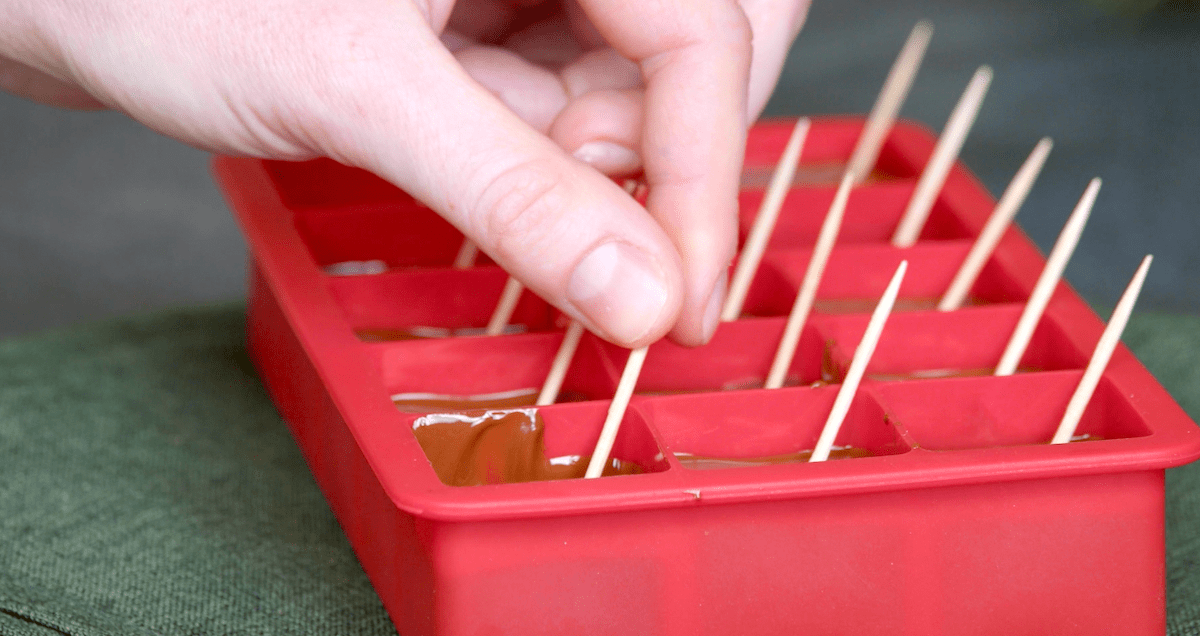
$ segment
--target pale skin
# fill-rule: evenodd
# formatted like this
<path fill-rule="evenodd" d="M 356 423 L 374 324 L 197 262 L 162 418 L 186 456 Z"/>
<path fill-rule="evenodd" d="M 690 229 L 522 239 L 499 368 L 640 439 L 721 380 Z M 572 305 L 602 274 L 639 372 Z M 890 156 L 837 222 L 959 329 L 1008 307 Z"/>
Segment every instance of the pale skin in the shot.
<path fill-rule="evenodd" d="M 210 151 L 292 160 L 324 156 L 374 172 L 403 188 L 437 211 L 528 287 L 603 337 L 623 346 L 644 346 L 666 335 L 685 345 L 699 345 L 711 338 L 725 294 L 725 270 L 736 249 L 736 202 L 746 126 L 758 116 L 777 80 L 787 49 L 805 19 L 807 0 L 377 0 L 0 0 L 0 89 L 64 108 L 114 108 L 164 134 Z M 643 170 L 651 193 L 644 209 L 608 177 Z"/>

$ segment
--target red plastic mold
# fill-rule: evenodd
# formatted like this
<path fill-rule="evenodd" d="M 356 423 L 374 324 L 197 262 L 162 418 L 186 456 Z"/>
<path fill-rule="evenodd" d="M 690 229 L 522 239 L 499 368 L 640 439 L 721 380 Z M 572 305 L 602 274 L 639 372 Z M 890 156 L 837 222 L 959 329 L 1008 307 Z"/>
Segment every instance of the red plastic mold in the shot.
<path fill-rule="evenodd" d="M 886 141 L 875 178 L 852 194 L 842 233 L 791 371 L 795 388 L 743 390 L 764 376 L 834 187 L 827 183 L 797 185 L 790 194 L 746 307 L 751 317 L 721 325 L 711 345 L 700 349 L 654 344 L 613 453 L 644 468 L 644 475 L 455 488 L 440 483 L 411 430 L 416 416 L 396 409 L 389 397 L 398 392 L 477 394 L 540 386 L 561 338 L 562 316 L 528 293 L 515 315 L 527 334 L 366 343 L 355 330 L 413 326 L 480 327 L 485 323 L 506 275 L 488 261 L 470 270 L 449 269 L 462 236 L 427 208 L 376 177 L 323 160 L 298 164 L 219 157 L 215 172 L 247 235 L 253 259 L 248 308 L 249 346 L 260 373 L 400 633 L 407 636 L 793 634 L 1161 634 L 1165 631 L 1163 470 L 1200 457 L 1200 431 L 1124 346 L 1118 348 L 1078 429 L 1089 441 L 1046 445 L 1104 324 L 1065 284 L 1056 291 L 1017 376 L 902 379 L 915 371 L 988 368 L 995 364 L 1044 260 L 1018 228 L 1009 230 L 972 292 L 973 305 L 948 315 L 916 308 L 892 316 L 836 444 L 868 449 L 872 457 L 707 470 L 684 467 L 678 454 L 752 458 L 811 449 L 838 387 L 807 385 L 822 378 L 836 382 L 865 327 L 867 312 L 901 258 L 911 262 L 901 298 L 939 296 L 993 207 L 994 199 L 960 164 L 953 169 L 917 246 L 897 251 L 886 243 L 935 140 L 924 129 L 901 123 Z M 582 401 L 544 407 L 548 454 L 590 454 L 627 352 L 587 335 L 563 387 Z M 791 122 L 758 124 L 748 136 L 742 229 L 756 212 L 765 175 L 782 151 Z M 814 121 L 803 162 L 820 170 L 847 158 L 863 124 L 858 118 Z M 379 275 L 329 276 L 322 267 L 349 260 L 382 260 L 390 269 Z"/>

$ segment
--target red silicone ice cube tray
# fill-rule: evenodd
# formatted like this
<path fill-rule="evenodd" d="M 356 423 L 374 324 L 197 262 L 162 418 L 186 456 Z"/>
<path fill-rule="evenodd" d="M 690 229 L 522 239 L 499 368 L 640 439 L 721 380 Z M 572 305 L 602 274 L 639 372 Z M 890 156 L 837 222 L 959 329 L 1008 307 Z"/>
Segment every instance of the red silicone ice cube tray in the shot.
<path fill-rule="evenodd" d="M 900 259 L 911 263 L 901 298 L 940 296 L 995 203 L 961 164 L 952 170 L 917 245 L 896 250 L 886 243 L 935 141 L 926 130 L 901 122 L 887 138 L 875 178 L 853 192 L 839 239 L 791 372 L 800 386 L 775 390 L 722 390 L 764 377 L 834 187 L 800 183 L 790 193 L 745 309 L 751 317 L 721 325 L 711 345 L 689 350 L 663 341 L 652 346 L 613 455 L 644 467 L 644 475 L 453 488 L 440 482 L 411 430 L 417 416 L 399 411 L 389 397 L 400 392 L 479 394 L 540 386 L 562 336 L 563 317 L 527 292 L 514 318 L 525 334 L 365 343 L 355 330 L 424 326 L 483 327 L 507 276 L 488 261 L 467 271 L 449 267 L 463 237 L 434 213 L 379 179 L 324 159 L 300 164 L 220 157 L 215 171 L 248 237 L 252 259 L 248 306 L 249 346 L 262 377 L 401 635 L 628 634 L 648 635 L 885 633 L 908 634 L 1163 634 L 1164 628 L 1163 469 L 1200 457 L 1200 431 L 1126 348 L 1118 348 L 1079 427 L 1095 441 L 1046 445 L 1104 325 L 1066 284 L 1056 291 L 1017 376 L 894 380 L 914 370 L 987 368 L 994 365 L 1044 262 L 1021 231 L 1010 228 L 973 289 L 974 304 L 950 314 L 916 309 L 892 316 L 836 443 L 870 450 L 873 456 L 814 464 L 794 463 L 707 470 L 686 468 L 680 454 L 755 458 L 812 448 L 838 387 L 807 385 L 822 378 L 836 382 L 866 325 L 866 312 L 840 300 L 876 298 Z M 584 400 L 543 408 L 548 455 L 590 454 L 627 352 L 586 335 L 563 387 Z M 762 199 L 762 176 L 781 153 L 792 124 L 777 122 L 756 125 L 749 135 L 742 209 L 744 231 Z M 828 167 L 848 157 L 863 122 L 847 118 L 814 121 L 804 152 L 804 164 Z M 382 260 L 388 271 L 374 275 L 329 276 L 322 267 L 350 260 Z"/>

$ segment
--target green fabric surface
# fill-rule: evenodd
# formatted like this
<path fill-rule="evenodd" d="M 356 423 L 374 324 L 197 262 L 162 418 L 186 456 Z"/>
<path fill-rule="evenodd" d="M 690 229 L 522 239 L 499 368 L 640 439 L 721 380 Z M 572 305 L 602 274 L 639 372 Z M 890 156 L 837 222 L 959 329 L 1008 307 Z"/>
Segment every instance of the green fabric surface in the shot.
<path fill-rule="evenodd" d="M 15 636 L 77 635 L 88 636 L 263 634 L 396 634 L 248 360 L 240 305 L 222 305 L 143 316 L 0 342 L 0 634 Z M 1200 634 L 1200 463 L 1167 472 L 1168 632 L 1173 635 Z M 1200 413 L 1200 317 L 1139 313 L 1124 338 L 1195 420 Z"/>

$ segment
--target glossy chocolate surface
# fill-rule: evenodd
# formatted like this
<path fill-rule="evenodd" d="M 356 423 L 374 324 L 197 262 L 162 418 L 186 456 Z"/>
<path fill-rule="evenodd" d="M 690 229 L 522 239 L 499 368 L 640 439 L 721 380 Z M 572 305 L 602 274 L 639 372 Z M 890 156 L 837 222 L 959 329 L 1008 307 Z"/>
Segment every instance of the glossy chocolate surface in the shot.
<path fill-rule="evenodd" d="M 590 456 L 573 455 L 547 458 L 544 437 L 545 423 L 535 409 L 517 409 L 467 413 L 433 414 L 419 418 L 413 425 L 414 434 L 441 481 L 450 486 L 467 486 L 583 478 Z M 643 470 L 640 466 L 611 457 L 603 472 L 604 476 L 640 474 Z"/>

